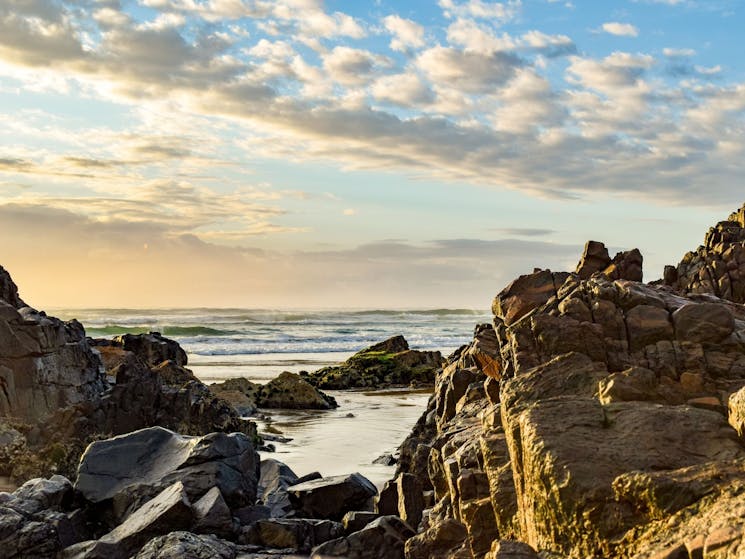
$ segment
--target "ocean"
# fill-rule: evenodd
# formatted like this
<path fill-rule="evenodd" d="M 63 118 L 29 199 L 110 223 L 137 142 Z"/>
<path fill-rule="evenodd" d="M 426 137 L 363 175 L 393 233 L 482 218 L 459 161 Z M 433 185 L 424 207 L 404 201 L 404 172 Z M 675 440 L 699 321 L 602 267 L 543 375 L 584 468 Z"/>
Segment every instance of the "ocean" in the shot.
<path fill-rule="evenodd" d="M 208 384 L 242 376 L 256 382 L 266 383 L 283 371 L 311 371 L 343 361 L 357 351 L 397 334 L 403 334 L 412 349 L 441 351 L 445 357 L 472 338 L 474 325 L 492 320 L 487 311 L 464 309 L 406 310 L 344 310 L 298 311 L 194 308 L 147 310 L 115 309 L 55 309 L 47 312 L 66 320 L 76 318 L 84 325 L 89 336 L 108 338 L 120 334 L 156 331 L 179 342 L 188 354 L 189 367 L 199 379 Z M 329 391 L 341 405 L 338 409 L 329 411 L 265 410 L 256 420 L 261 430 L 270 426 L 292 440 L 286 443 L 274 442 L 277 452 L 261 454 L 284 461 L 300 475 L 316 470 L 327 476 L 359 471 L 379 486 L 391 477 L 394 467 L 371 464 L 373 460 L 385 452 L 393 452 L 408 434 L 425 407 L 429 394 L 421 391 L 391 390 L 387 391 Z"/>

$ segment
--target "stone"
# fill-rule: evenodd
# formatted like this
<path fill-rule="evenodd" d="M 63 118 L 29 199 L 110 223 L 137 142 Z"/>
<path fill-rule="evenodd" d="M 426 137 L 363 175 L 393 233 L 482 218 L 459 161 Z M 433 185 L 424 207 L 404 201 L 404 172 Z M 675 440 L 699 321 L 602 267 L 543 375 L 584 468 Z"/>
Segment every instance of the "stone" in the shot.
<path fill-rule="evenodd" d="M 145 334 L 125 334 L 114 338 L 114 344 L 118 345 L 126 351 L 130 351 L 142 358 L 146 365 L 153 366 L 157 366 L 166 361 L 173 361 L 176 365 L 184 367 L 187 363 L 187 356 L 185 351 L 180 347 L 178 343 L 163 336 L 157 332 L 152 332 Z"/>
<path fill-rule="evenodd" d="M 308 552 L 314 547 L 330 540 L 342 537 L 346 533 L 341 523 L 328 520 L 296 519 L 271 519 L 258 521 L 246 529 L 241 538 L 243 542 L 273 549 L 290 549 L 302 552 Z"/>
<path fill-rule="evenodd" d="M 260 476 L 258 486 L 258 497 L 261 502 L 269 508 L 271 517 L 281 517 L 290 513 L 293 509 L 287 490 L 292 485 L 298 483 L 299 478 L 290 467 L 283 463 L 273 459 L 265 459 L 261 461 L 260 470 Z"/>
<path fill-rule="evenodd" d="M 251 440 L 239 433 L 228 434 L 215 433 L 202 437 L 185 437 L 159 427 L 155 427 L 92 443 L 81 458 L 75 488 L 89 502 L 105 508 L 115 524 L 126 518 L 131 511 L 176 481 L 181 481 L 190 500 L 196 501 L 214 487 L 218 488 L 230 508 L 237 508 L 253 504 L 256 498 L 259 473 L 259 460 Z"/>
<path fill-rule="evenodd" d="M 408 473 L 402 473 L 397 478 L 398 506 L 398 516 L 410 526 L 416 529 L 421 521 L 424 508 L 423 490 L 422 485 L 416 475 Z"/>
<path fill-rule="evenodd" d="M 399 499 L 398 486 L 395 480 L 391 480 L 385 483 L 379 494 L 375 499 L 375 509 L 378 514 L 383 515 L 398 515 L 398 505 Z"/>
<path fill-rule="evenodd" d="M 684 305 L 675 311 L 672 316 L 676 338 L 680 340 L 699 343 L 720 343 L 732 334 L 735 326 L 733 314 L 725 305 L 705 302 L 701 303 Z"/>
<path fill-rule="evenodd" d="M 369 499 L 377 494 L 377 490 L 372 483 L 359 473 L 354 473 L 349 475 L 327 477 L 290 486 L 288 492 L 291 502 L 300 515 L 310 518 L 341 520 L 345 513 L 351 510 L 359 510 L 363 508 Z"/>
<path fill-rule="evenodd" d="M 375 459 L 372 463 L 387 466 L 392 466 L 397 463 L 397 459 L 390 453 L 384 453 L 384 454 Z"/>
<path fill-rule="evenodd" d="M 244 378 L 233 378 L 220 383 L 216 383 L 209 386 L 210 391 L 230 403 L 233 408 L 240 414 L 244 416 L 249 416 L 255 413 L 258 408 L 258 395 L 262 385 L 250 381 Z"/>
<path fill-rule="evenodd" d="M 70 481 L 62 476 L 56 475 L 48 479 L 37 478 L 27 481 L 13 493 L 13 507 L 29 515 L 35 514 L 43 510 L 61 510 L 69 506 L 73 499 L 73 487 Z"/>
<path fill-rule="evenodd" d="M 728 403 L 728 422 L 737 432 L 740 437 L 745 441 L 745 386 L 729 396 Z"/>
<path fill-rule="evenodd" d="M 261 408 L 308 409 L 330 409 L 338 407 L 335 399 L 321 392 L 308 382 L 295 373 L 284 372 L 260 389 L 257 402 Z"/>
<path fill-rule="evenodd" d="M 311 559 L 321 559 L 327 557 L 342 557 L 346 559 L 377 559 L 383 557 L 387 559 L 404 558 L 404 548 L 406 540 L 416 534 L 411 528 L 399 518 L 394 516 L 382 516 L 361 530 L 345 537 L 329 541 L 313 549 Z"/>
<path fill-rule="evenodd" d="M 175 482 L 131 514 L 129 518 L 116 528 L 93 543 L 84 543 L 65 549 L 64 558 L 87 559 L 127 559 L 137 554 L 146 543 L 155 537 L 175 531 L 188 529 L 192 521 L 192 512 L 184 486 L 181 482 Z"/>
<path fill-rule="evenodd" d="M 549 270 L 543 270 L 527 275 L 521 276 L 506 287 L 495 299 L 492 306 L 492 310 L 495 316 L 509 326 L 517 321 L 528 313 L 544 304 L 556 294 L 556 286 L 553 273 Z"/>
<path fill-rule="evenodd" d="M 537 559 L 540 557 L 532 547 L 522 542 L 502 540 L 497 540 L 493 542 L 490 550 L 485 559 Z"/>
<path fill-rule="evenodd" d="M 214 487 L 192 505 L 195 519 L 192 529 L 194 532 L 202 534 L 213 534 L 221 536 L 230 536 L 233 532 L 233 518 L 230 509 L 222 496 L 218 487 Z"/>
<path fill-rule="evenodd" d="M 661 340 L 668 340 L 673 338 L 673 326 L 670 320 L 670 316 L 667 310 L 651 305 L 642 304 L 634 307 L 626 313 L 626 322 L 628 333 L 630 348 L 632 351 L 642 349 Z"/>
<path fill-rule="evenodd" d="M 343 389 L 359 387 L 380 388 L 401 385 L 432 385 L 436 371 L 442 366 L 442 356 L 439 352 L 410 350 L 403 336 L 397 336 L 357 352 L 345 362 L 337 366 L 326 367 L 302 377 L 319 389 Z"/>
<path fill-rule="evenodd" d="M 407 541 L 405 545 L 405 559 L 445 559 L 451 557 L 451 551 L 462 546 L 466 539 L 467 533 L 465 526 L 461 523 L 451 518 L 446 518 L 423 532 L 418 534 Z"/>
<path fill-rule="evenodd" d="M 611 259 L 604 243 L 590 240 L 585 245 L 583 253 L 575 271 L 578 276 L 583 279 L 587 279 L 595 273 L 605 270 L 611 263 Z"/>
<path fill-rule="evenodd" d="M 135 559 L 236 559 L 237 553 L 235 545 L 209 535 L 198 535 L 183 531 L 175 531 L 163 536 L 157 537 L 151 540 L 140 550 Z"/>
<path fill-rule="evenodd" d="M 360 530 L 376 519 L 380 517 L 380 514 L 374 512 L 364 511 L 351 511 L 346 513 L 342 519 L 342 524 L 347 535 Z"/>

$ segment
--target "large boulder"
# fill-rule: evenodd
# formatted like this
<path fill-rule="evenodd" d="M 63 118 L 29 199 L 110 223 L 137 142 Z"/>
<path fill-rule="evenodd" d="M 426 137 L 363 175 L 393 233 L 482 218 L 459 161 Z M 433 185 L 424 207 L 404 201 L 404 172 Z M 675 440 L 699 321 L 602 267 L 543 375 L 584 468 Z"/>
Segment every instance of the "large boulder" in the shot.
<path fill-rule="evenodd" d="M 411 350 L 403 336 L 396 336 L 358 352 L 341 365 L 323 368 L 310 374 L 305 373 L 304 377 L 307 381 L 321 389 L 343 389 L 359 387 L 382 388 L 394 385 L 431 384 L 434 380 L 435 372 L 442 366 L 442 357 L 439 352 Z"/>
<path fill-rule="evenodd" d="M 320 559 L 328 557 L 342 557 L 346 559 L 377 559 L 383 557 L 387 559 L 403 559 L 406 540 L 415 534 L 414 530 L 399 518 L 394 516 L 383 516 L 369 524 L 363 529 L 348 536 L 327 542 L 313 549 L 311 559 Z"/>
<path fill-rule="evenodd" d="M 283 463 L 273 459 L 266 459 L 261 461 L 260 468 L 260 476 L 258 486 L 258 498 L 261 503 L 269 508 L 271 516 L 276 518 L 285 516 L 293 510 L 288 492 L 288 488 L 297 483 L 299 478 L 290 467 Z"/>
<path fill-rule="evenodd" d="M 187 357 L 186 353 L 177 342 L 163 336 L 158 332 L 151 332 L 146 334 L 125 334 L 114 338 L 113 342 L 125 350 L 132 352 L 142 359 L 146 365 L 154 367 L 165 361 L 171 361 L 180 366 L 185 366 L 187 363 Z"/>
<path fill-rule="evenodd" d="M 184 486 L 181 482 L 175 482 L 138 508 L 120 525 L 96 541 L 86 542 L 67 548 L 62 555 L 64 559 L 128 559 L 137 554 L 144 545 L 153 538 L 175 531 L 189 529 L 193 519 L 193 513 Z"/>
<path fill-rule="evenodd" d="M 193 503 L 211 489 L 217 486 L 229 507 L 236 508 L 251 505 L 255 502 L 259 475 L 259 459 L 251 440 L 242 434 L 215 433 L 201 437 L 182 436 L 162 428 L 154 427 L 90 444 L 81 459 L 75 488 L 89 502 L 104 510 L 115 523 L 124 519 L 137 507 L 165 488 L 178 481 L 183 483 L 187 495 Z"/>
<path fill-rule="evenodd" d="M 371 482 L 359 473 L 354 473 L 349 475 L 327 477 L 290 486 L 288 490 L 291 503 L 300 516 L 323 519 L 341 520 L 346 512 L 363 509 L 369 500 L 377 494 L 377 490 Z"/>

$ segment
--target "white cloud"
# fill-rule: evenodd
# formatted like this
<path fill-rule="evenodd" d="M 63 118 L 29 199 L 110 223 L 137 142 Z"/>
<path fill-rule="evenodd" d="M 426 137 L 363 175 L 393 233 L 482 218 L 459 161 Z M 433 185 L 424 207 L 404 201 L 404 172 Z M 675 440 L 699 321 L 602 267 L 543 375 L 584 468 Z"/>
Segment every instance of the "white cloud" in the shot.
<path fill-rule="evenodd" d="M 638 28 L 631 24 L 618 22 L 607 22 L 601 25 L 603 31 L 612 35 L 628 37 L 637 37 L 639 34 Z"/>
<path fill-rule="evenodd" d="M 359 85 L 367 82 L 377 63 L 381 62 L 385 62 L 383 58 L 368 51 L 360 49 L 356 49 L 344 46 L 336 46 L 331 51 L 323 56 L 323 64 L 331 79 L 340 83 L 348 85 Z"/>
<path fill-rule="evenodd" d="M 475 93 L 487 91 L 508 81 L 514 74 L 516 68 L 521 66 L 521 61 L 514 55 L 497 52 L 489 54 L 438 46 L 423 51 L 417 58 L 416 62 L 418 67 L 435 83 L 456 86 L 464 91 Z"/>
<path fill-rule="evenodd" d="M 374 97 L 381 101 L 390 103 L 404 107 L 415 107 L 430 103 L 434 100 L 433 92 L 425 85 L 417 74 L 412 72 L 390 75 L 379 78 L 373 85 L 371 90 Z"/>
<path fill-rule="evenodd" d="M 482 0 L 466 0 L 460 3 L 456 0 L 438 0 L 438 4 L 442 9 L 445 16 L 449 18 L 467 17 L 482 19 L 486 19 L 499 22 L 506 22 L 516 17 L 522 6 L 521 0 L 509 0 L 501 2 L 490 2 Z"/>
<path fill-rule="evenodd" d="M 418 48 L 424 46 L 424 27 L 411 20 L 403 18 L 397 15 L 390 15 L 383 19 L 384 27 L 394 36 L 390 43 L 390 49 L 397 51 L 404 51 L 408 48 Z"/>
<path fill-rule="evenodd" d="M 684 48 L 664 48 L 663 53 L 666 57 L 675 58 L 691 57 L 696 55 L 696 51 L 694 49 Z"/>

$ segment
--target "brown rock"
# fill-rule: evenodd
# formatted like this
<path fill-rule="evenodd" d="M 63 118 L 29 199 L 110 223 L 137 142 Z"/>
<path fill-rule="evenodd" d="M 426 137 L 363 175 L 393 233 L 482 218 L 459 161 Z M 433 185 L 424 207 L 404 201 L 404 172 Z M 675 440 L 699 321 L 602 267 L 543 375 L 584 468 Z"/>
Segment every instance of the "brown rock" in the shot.
<path fill-rule="evenodd" d="M 575 271 L 581 279 L 587 279 L 597 272 L 605 270 L 612 262 L 607 249 L 603 243 L 590 240 L 585 245 L 583 253 Z"/>
<path fill-rule="evenodd" d="M 676 338 L 681 340 L 700 343 L 719 343 L 728 337 L 734 330 L 734 317 L 726 305 L 714 303 L 686 304 L 674 312 L 672 316 Z"/>

